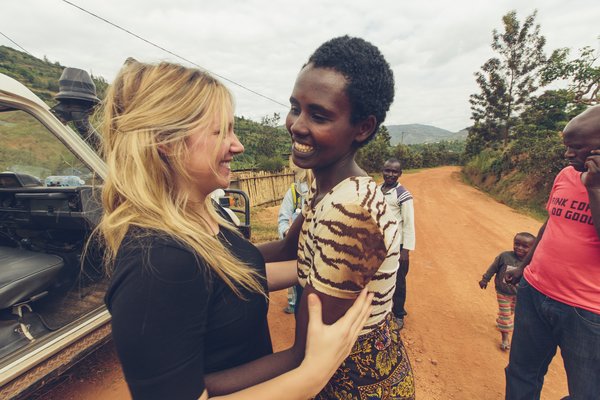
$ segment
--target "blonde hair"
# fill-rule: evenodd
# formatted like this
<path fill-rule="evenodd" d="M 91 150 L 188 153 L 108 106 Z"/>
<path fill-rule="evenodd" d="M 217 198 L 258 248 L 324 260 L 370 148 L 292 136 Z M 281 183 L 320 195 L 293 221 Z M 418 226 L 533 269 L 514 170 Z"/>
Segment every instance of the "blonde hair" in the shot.
<path fill-rule="evenodd" d="M 264 294 L 261 278 L 255 271 L 231 254 L 213 234 L 206 220 L 194 210 L 186 192 L 175 187 L 176 177 L 191 185 L 191 178 L 184 167 L 188 151 L 186 139 L 195 128 L 209 124 L 217 117 L 221 122 L 219 141 L 212 156 L 216 159 L 219 145 L 227 133 L 233 108 L 233 99 L 227 88 L 215 78 L 199 70 L 164 62 L 155 65 L 142 63 L 129 58 L 108 90 L 101 113 L 102 152 L 108 166 L 108 173 L 102 192 L 104 213 L 97 230 L 105 248 L 105 264 L 107 273 L 111 274 L 117 253 L 126 234 L 133 226 L 157 231 L 168 235 L 190 247 L 239 297 L 243 297 L 238 287 Z M 210 196 L 206 196 L 204 205 L 213 219 L 223 228 L 232 230 L 236 229 L 218 215 L 211 202 Z"/>

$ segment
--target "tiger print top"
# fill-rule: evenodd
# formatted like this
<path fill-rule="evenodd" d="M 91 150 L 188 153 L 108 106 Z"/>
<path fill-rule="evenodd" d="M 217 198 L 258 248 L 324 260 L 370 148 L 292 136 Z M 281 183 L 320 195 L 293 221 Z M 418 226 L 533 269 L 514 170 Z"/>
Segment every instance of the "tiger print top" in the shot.
<path fill-rule="evenodd" d="M 371 177 L 350 177 L 339 183 L 314 206 L 312 200 L 316 193 L 316 185 L 314 181 L 303 209 L 304 220 L 298 246 L 298 271 L 299 281 L 302 286 L 309 284 L 320 292 L 339 298 L 350 299 L 355 298 L 366 285 L 374 295 L 371 314 L 360 334 L 368 333 L 380 323 L 392 309 L 392 298 L 395 287 L 395 278 L 399 261 L 400 239 L 397 220 L 387 205 L 384 196 Z"/>

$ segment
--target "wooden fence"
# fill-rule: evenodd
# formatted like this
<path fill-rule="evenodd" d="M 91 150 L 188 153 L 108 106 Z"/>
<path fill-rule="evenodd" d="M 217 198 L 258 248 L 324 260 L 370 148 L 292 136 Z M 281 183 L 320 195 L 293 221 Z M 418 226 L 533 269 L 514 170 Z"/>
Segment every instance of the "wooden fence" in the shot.
<path fill-rule="evenodd" d="M 233 173 L 233 177 L 230 186 L 231 188 L 243 190 L 248 194 L 251 206 L 261 206 L 276 205 L 280 204 L 286 192 L 293 181 L 294 175 L 292 171 L 286 168 L 284 171 L 277 173 L 262 171 L 237 171 Z"/>

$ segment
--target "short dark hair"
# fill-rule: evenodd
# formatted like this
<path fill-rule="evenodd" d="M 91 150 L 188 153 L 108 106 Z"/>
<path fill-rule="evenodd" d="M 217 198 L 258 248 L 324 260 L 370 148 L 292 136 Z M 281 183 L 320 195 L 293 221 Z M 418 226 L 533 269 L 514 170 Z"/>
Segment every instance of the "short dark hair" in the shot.
<path fill-rule="evenodd" d="M 347 80 L 346 92 L 352 106 L 350 123 L 354 124 L 365 119 L 370 115 L 374 115 L 377 121 L 373 134 L 365 141 L 360 144 L 361 146 L 369 142 L 375 135 L 379 127 L 384 120 L 394 98 L 394 77 L 390 66 L 377 47 L 363 39 L 346 35 L 329 40 L 318 47 L 310 57 L 307 63 L 320 68 L 330 68 L 342 74 Z"/>
<path fill-rule="evenodd" d="M 396 158 L 391 158 L 387 159 L 384 163 L 384 164 L 387 163 L 397 163 L 401 165 L 400 161 Z"/>
<path fill-rule="evenodd" d="M 515 235 L 515 239 L 518 235 L 519 236 L 529 239 L 534 240 L 536 239 L 536 236 L 528 232 L 520 232 Z"/>
<path fill-rule="evenodd" d="M 383 165 L 382 168 L 385 167 L 385 164 L 397 164 L 399 167 L 398 171 L 399 175 L 402 175 L 403 172 L 402 167 L 402 163 L 396 158 L 390 158 L 386 160 Z"/>

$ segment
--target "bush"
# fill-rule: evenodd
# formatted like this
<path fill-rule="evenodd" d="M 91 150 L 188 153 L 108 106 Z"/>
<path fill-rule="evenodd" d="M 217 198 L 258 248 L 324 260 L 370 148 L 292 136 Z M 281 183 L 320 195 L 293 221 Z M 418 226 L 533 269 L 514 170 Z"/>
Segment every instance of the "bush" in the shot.
<path fill-rule="evenodd" d="M 502 152 L 495 150 L 489 149 L 485 149 L 478 154 L 471 158 L 469 162 L 465 165 L 465 170 L 475 174 L 486 175 L 491 173 L 498 174 L 499 168 L 502 164 Z"/>
<path fill-rule="evenodd" d="M 547 131 L 544 135 L 540 135 L 532 137 L 522 137 L 513 143 L 510 149 L 510 154 L 517 170 L 527 175 L 534 177 L 535 181 L 539 182 L 539 189 L 545 193 L 548 193 L 558 172 L 567 165 L 564 155 L 565 150 L 560 133 L 553 131 Z"/>
<path fill-rule="evenodd" d="M 286 165 L 285 161 L 279 157 L 271 157 L 259 156 L 256 165 L 256 169 L 271 172 L 278 172 L 283 170 Z"/>

